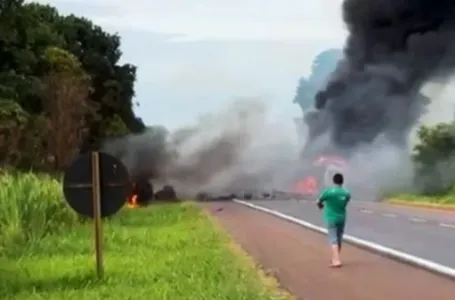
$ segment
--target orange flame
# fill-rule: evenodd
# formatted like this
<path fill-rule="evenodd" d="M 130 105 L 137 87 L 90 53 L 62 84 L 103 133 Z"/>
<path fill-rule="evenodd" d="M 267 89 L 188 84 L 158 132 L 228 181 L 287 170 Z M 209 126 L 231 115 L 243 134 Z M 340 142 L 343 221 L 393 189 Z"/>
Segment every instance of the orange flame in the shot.
<path fill-rule="evenodd" d="M 130 208 L 137 208 L 139 206 L 137 202 L 137 195 L 135 194 L 133 194 L 128 200 L 127 206 Z"/>
<path fill-rule="evenodd" d="M 318 183 L 316 178 L 312 176 L 307 176 L 307 177 L 297 182 L 295 186 L 294 187 L 294 191 L 298 193 L 308 195 L 313 195 L 311 196 L 317 195 L 318 191 Z"/>

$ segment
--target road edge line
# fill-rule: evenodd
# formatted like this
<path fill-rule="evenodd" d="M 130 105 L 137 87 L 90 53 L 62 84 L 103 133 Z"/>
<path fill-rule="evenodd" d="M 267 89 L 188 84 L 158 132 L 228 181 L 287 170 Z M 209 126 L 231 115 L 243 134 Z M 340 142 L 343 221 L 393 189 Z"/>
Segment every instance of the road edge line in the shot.
<path fill-rule="evenodd" d="M 349 235 L 345 235 L 344 240 L 349 243 L 356 246 L 382 255 L 393 259 L 431 272 L 440 275 L 442 275 L 451 279 L 455 280 L 455 269 L 448 267 L 432 261 L 428 260 L 378 244 Z M 319 233 L 327 234 L 327 229 L 320 227 L 308 222 L 285 214 L 280 212 L 257 205 L 244 201 L 236 199 L 232 199 L 235 203 L 246 206 L 253 209 L 258 210 L 282 219 L 296 224 Z"/>

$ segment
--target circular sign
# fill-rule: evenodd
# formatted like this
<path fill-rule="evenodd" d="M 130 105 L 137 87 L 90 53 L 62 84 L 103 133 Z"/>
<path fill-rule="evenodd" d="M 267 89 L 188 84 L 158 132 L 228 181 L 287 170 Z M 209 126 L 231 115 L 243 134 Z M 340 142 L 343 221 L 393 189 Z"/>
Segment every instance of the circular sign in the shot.
<path fill-rule="evenodd" d="M 123 207 L 131 191 L 131 186 L 128 171 L 121 161 L 114 157 L 105 153 L 100 152 L 98 161 L 100 189 L 100 199 L 101 217 L 107 217 L 115 214 Z M 78 157 L 65 172 L 63 183 L 63 191 L 65 199 L 71 208 L 81 215 L 93 218 L 94 212 L 92 174 L 92 153 L 89 152 Z"/>

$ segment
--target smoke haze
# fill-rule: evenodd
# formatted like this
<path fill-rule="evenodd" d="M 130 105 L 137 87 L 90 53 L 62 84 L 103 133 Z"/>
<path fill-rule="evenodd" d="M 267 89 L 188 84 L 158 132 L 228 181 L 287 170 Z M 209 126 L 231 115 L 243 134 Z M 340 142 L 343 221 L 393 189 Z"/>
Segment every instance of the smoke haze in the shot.
<path fill-rule="evenodd" d="M 201 190 L 213 193 L 228 193 L 246 191 L 280 189 L 288 190 L 293 182 L 295 171 L 298 167 L 298 151 L 296 139 L 296 130 L 292 119 L 279 122 L 272 118 L 264 102 L 259 99 L 238 99 L 230 103 L 220 112 L 203 116 L 193 125 L 171 132 L 157 128 L 151 129 L 140 135 L 130 136 L 106 143 L 104 151 L 115 155 L 123 160 L 133 176 L 146 176 L 152 178 L 156 184 L 172 184 L 180 195 L 193 195 Z"/>

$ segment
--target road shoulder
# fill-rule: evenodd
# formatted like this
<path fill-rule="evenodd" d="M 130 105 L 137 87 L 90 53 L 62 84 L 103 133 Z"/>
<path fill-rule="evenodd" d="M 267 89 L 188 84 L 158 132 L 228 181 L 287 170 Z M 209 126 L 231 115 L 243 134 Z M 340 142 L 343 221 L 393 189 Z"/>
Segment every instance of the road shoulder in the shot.
<path fill-rule="evenodd" d="M 352 300 L 361 299 L 408 299 L 452 299 L 455 292 L 455 285 L 453 281 L 391 260 L 348 245 L 344 248 L 345 268 L 334 270 L 328 268 L 329 259 L 326 241 L 324 236 L 310 231 L 296 225 L 233 203 L 210 203 L 205 206 L 214 217 L 242 247 L 246 251 L 260 263 L 267 272 L 273 274 L 279 281 L 282 287 L 289 291 L 299 299 L 348 299 Z"/>

